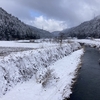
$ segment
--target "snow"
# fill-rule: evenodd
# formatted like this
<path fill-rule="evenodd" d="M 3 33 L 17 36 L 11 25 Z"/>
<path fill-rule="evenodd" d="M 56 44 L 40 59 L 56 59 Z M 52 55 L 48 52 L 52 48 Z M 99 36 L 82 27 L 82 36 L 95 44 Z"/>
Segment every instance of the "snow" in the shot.
<path fill-rule="evenodd" d="M 61 100 L 66 97 L 68 98 L 71 93 L 71 86 L 73 82 L 73 80 L 71 80 L 75 77 L 76 71 L 77 67 L 78 69 L 78 64 L 81 62 L 80 58 L 83 53 L 83 50 L 75 51 L 81 48 L 80 44 L 76 42 L 64 43 L 61 45 L 58 43 L 54 43 L 47 39 L 48 40 L 42 41 L 44 40 L 38 40 L 34 42 L 36 43 L 30 43 L 29 40 L 13 41 L 0 41 L 0 47 L 10 48 L 33 48 L 33 49 L 25 51 L 15 52 L 13 52 L 10 54 L 1 58 L 0 56 L 0 100 L 41 100 L 39 99 L 46 100 Z M 70 55 L 68 54 L 73 53 Z"/>
<path fill-rule="evenodd" d="M 83 55 L 83 49 L 76 51 L 69 55 L 64 57 L 63 58 L 56 61 L 56 62 L 49 66 L 50 69 L 53 69 L 53 74 L 56 78 L 54 80 L 54 76 L 50 81 L 49 79 L 49 83 L 44 87 L 43 86 L 41 83 L 37 83 L 35 77 L 33 77 L 28 81 L 21 83 L 17 84 L 14 88 L 5 95 L 4 96 L 0 98 L 0 100 L 62 100 L 66 97 L 68 98 L 71 93 L 71 86 L 73 82 L 73 80 L 71 79 L 75 78 L 76 72 L 77 69 L 80 62 L 81 62 L 81 58 L 80 60 L 82 53 Z"/>

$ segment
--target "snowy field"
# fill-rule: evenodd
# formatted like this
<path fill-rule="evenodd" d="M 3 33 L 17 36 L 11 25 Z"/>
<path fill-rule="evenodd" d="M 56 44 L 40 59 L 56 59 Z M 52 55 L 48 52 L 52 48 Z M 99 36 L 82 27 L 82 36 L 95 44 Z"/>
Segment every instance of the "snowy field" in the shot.
<path fill-rule="evenodd" d="M 73 77 L 74 79 L 78 68 L 78 64 L 79 65 L 81 61 L 80 59 L 82 54 L 83 54 L 83 50 L 82 49 L 77 51 L 76 51 L 71 54 L 70 55 L 63 58 L 55 62 L 53 65 L 49 66 L 49 68 L 53 69 L 53 76 L 54 74 L 55 78 L 51 79 L 47 85 L 43 87 L 43 85 L 39 83 L 36 83 L 36 79 L 35 81 L 34 77 L 28 81 L 25 82 L 21 84 L 19 84 L 9 92 L 1 98 L 0 99 L 1 100 L 62 100 L 66 97 L 68 98 L 71 93 L 71 86 L 73 82 Z"/>
<path fill-rule="evenodd" d="M 0 41 L 0 47 L 19 47 L 23 48 L 21 47 L 26 48 L 32 48 L 36 49 L 39 48 L 43 48 L 47 47 L 54 46 L 58 45 L 58 43 L 46 42 L 39 41 L 37 44 L 37 42 L 31 43 L 30 41 L 29 43 L 27 39 L 27 41 L 23 40 L 25 41 Z"/>
<path fill-rule="evenodd" d="M 12 41 L 0 41 L 0 57 L 3 56 L 5 56 L 13 52 L 27 51 L 28 50 L 37 49 L 51 47 L 55 47 L 59 45 L 58 43 L 53 43 L 48 41 L 50 40 L 44 40 L 44 42 L 41 38 L 40 40 L 34 40 L 36 41 L 32 43 L 32 42 L 29 41 L 31 40 L 26 40 Z"/>

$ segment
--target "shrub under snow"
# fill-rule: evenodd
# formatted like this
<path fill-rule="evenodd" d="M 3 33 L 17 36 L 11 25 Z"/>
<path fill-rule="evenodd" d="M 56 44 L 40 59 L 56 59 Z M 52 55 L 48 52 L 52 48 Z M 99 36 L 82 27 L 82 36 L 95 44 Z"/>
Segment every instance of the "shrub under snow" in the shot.
<path fill-rule="evenodd" d="M 21 52 L 15 53 L 13 53 L 7 56 L 2 59 L 0 59 L 0 96 L 1 96 L 11 89 L 11 88 L 19 82 L 23 82 L 28 80 L 33 76 L 35 76 L 37 81 L 41 82 L 44 86 L 45 84 L 50 78 L 52 74 L 52 70 L 47 68 L 49 67 L 48 66 L 52 64 L 59 59 L 60 59 L 65 56 L 66 56 L 75 50 L 79 49 L 80 47 L 79 43 L 69 43 L 71 44 L 67 44 L 61 47 L 60 46 L 56 47 L 52 47 L 43 49 L 34 50 Z"/>

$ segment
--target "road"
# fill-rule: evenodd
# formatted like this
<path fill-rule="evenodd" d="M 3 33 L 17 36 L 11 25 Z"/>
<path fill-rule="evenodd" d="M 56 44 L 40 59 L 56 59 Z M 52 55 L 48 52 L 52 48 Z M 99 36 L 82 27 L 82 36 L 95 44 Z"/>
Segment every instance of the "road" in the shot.
<path fill-rule="evenodd" d="M 80 70 L 79 71 L 78 78 L 77 76 L 77 81 L 73 87 L 72 92 L 73 90 L 72 96 L 71 94 L 70 99 L 67 100 L 100 100 L 100 66 L 98 62 L 98 61 L 100 58 L 100 53 L 97 49 L 88 47 L 85 47 L 85 53 L 83 57 L 82 58 L 82 66 Z"/>
<path fill-rule="evenodd" d="M 19 47 L 0 47 L 0 57 L 3 57 L 8 55 L 13 52 L 19 52 L 24 51 L 33 50 L 33 48 L 29 48 Z"/>

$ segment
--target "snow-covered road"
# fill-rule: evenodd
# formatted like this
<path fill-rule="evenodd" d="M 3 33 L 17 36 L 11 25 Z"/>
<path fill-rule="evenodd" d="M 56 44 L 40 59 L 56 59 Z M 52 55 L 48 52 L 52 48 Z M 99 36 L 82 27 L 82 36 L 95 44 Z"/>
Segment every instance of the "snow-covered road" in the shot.
<path fill-rule="evenodd" d="M 33 78 L 30 80 L 21 84 L 21 83 L 19 84 L 15 87 L 9 92 L 1 98 L 0 99 L 1 100 L 62 100 L 66 97 L 68 98 L 71 93 L 71 87 L 73 80 L 74 77 L 75 79 L 76 70 L 81 61 L 81 59 L 80 59 L 83 54 L 83 49 L 76 51 L 70 54 L 70 55 L 63 58 L 55 62 L 53 65 L 49 66 L 50 68 L 54 70 L 53 72 L 57 79 L 53 79 L 49 81 L 51 82 L 45 87 L 44 87 L 39 83 L 36 82 L 35 78 Z"/>

